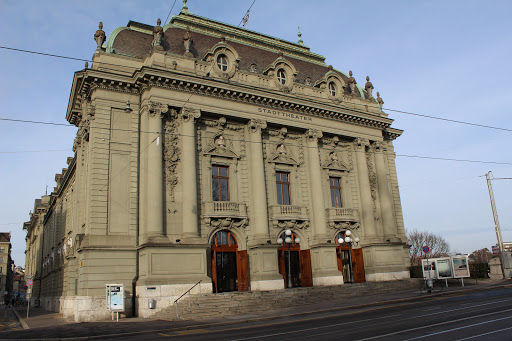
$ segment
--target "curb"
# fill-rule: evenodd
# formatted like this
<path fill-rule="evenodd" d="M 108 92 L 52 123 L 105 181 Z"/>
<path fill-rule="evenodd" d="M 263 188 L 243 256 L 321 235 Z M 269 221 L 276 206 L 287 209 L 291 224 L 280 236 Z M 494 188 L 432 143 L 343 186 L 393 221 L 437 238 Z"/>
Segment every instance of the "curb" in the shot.
<path fill-rule="evenodd" d="M 29 325 L 27 323 L 24 318 L 23 319 L 14 307 L 10 308 L 13 310 L 21 325 L 24 330 L 29 329 L 30 329 Z"/>
<path fill-rule="evenodd" d="M 67 340 L 70 341 L 93 340 L 108 338 L 118 338 L 126 336 L 132 336 L 153 333 L 171 332 L 181 330 L 188 330 L 200 328 L 205 328 L 223 326 L 237 323 L 241 323 L 257 322 L 269 320 L 274 320 L 277 316 L 268 316 L 264 317 L 236 320 L 221 322 L 198 324 L 180 327 L 170 328 L 155 330 L 139 331 L 111 334 L 76 337 L 72 337 L 25 339 L 27 341 L 40 341 L 44 340 L 49 341 Z M 284 315 L 279 315 L 280 318 L 285 318 L 303 316 L 319 313 L 332 312 L 347 309 L 352 309 L 383 305 L 396 302 L 404 302 L 411 301 L 420 297 L 435 297 L 448 294 L 464 292 L 468 293 L 481 291 L 489 289 L 496 289 L 512 287 L 512 284 L 500 284 L 500 285 L 469 289 L 463 288 L 427 295 L 409 297 L 379 301 L 363 304 L 340 307 L 288 314 Z M 26 323 L 13 308 L 21 323 Z M 24 329 L 29 329 L 28 324 Z"/>

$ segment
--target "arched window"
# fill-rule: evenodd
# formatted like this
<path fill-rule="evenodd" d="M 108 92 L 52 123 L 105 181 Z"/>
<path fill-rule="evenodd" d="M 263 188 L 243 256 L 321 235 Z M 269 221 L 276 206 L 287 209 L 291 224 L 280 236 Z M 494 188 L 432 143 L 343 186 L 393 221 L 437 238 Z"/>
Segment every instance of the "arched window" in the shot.
<path fill-rule="evenodd" d="M 330 82 L 328 86 L 330 95 L 334 97 L 336 96 L 336 84 L 335 86 L 334 82 Z"/>
<path fill-rule="evenodd" d="M 211 245 L 216 246 L 237 246 L 237 244 L 236 240 L 234 236 L 231 232 L 227 231 L 220 231 L 215 234 L 216 235 L 212 238 Z"/>
<path fill-rule="evenodd" d="M 218 68 L 222 71 L 227 71 L 228 67 L 228 60 L 226 56 L 227 55 L 222 54 L 217 57 L 217 64 Z"/>
<path fill-rule="evenodd" d="M 286 74 L 284 70 L 283 69 L 279 69 L 277 72 L 277 76 L 278 82 L 284 85 L 285 83 L 286 85 Z"/>

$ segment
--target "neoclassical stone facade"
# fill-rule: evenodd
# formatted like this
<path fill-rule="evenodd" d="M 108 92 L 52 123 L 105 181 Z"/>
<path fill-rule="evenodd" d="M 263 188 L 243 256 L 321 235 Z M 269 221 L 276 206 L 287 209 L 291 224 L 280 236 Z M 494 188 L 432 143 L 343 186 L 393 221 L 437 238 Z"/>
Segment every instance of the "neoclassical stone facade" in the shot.
<path fill-rule="evenodd" d="M 289 273 L 293 286 L 341 285 L 350 281 L 382 281 L 407 278 L 409 261 L 400 202 L 392 141 L 403 132 L 390 126 L 393 121 L 382 110 L 382 98 L 374 98 L 369 78 L 363 90 L 353 77 L 326 65 L 322 56 L 314 53 L 301 42 L 293 43 L 194 15 L 185 8 L 164 27 L 130 22 L 107 36 L 100 27 L 94 37 L 98 46 L 91 66 L 75 73 L 66 119 L 78 127 L 74 148 L 75 155 L 50 201 L 44 222 L 45 236 L 40 269 L 34 272 L 41 280 L 41 303 L 79 321 L 109 317 L 105 304 L 105 284 L 121 282 L 125 286 L 127 313 L 146 317 L 172 306 L 174 299 L 201 280 L 202 290 L 211 292 L 285 289 Z M 348 245 L 337 242 L 348 231 L 360 241 L 352 248 L 353 276 L 347 268 Z M 292 232 L 293 245 L 276 243 L 287 229 Z M 156 309 L 148 309 L 149 299 L 156 299 Z"/>

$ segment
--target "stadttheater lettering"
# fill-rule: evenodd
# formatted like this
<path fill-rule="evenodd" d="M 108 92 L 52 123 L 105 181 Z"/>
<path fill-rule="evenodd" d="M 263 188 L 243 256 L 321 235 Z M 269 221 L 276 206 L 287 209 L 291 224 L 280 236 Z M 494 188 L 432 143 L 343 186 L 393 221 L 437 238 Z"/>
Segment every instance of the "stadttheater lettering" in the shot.
<path fill-rule="evenodd" d="M 281 111 L 268 109 L 264 108 L 258 108 L 258 112 L 266 114 L 270 114 L 275 116 L 279 116 L 284 118 L 288 118 L 298 120 L 312 122 L 312 118 L 307 116 L 300 115 Z"/>

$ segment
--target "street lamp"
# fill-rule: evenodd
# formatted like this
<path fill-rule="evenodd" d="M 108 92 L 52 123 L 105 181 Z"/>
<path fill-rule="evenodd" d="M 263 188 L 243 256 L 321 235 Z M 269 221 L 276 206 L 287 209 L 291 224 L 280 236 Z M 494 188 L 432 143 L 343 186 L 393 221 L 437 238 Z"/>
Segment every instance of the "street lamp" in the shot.
<path fill-rule="evenodd" d="M 288 265 L 287 278 L 288 288 L 292 288 L 293 287 L 291 277 L 291 243 L 292 245 L 295 241 L 295 245 L 300 243 L 300 238 L 296 237 L 295 240 L 292 239 L 292 231 L 289 229 L 287 229 L 284 234 L 285 234 L 285 238 L 284 241 L 288 246 Z M 278 245 L 279 244 L 283 244 L 283 238 L 279 237 L 277 240 Z"/>
<path fill-rule="evenodd" d="M 352 238 L 350 238 L 351 234 L 351 231 L 346 231 L 345 234 L 345 238 L 340 237 L 337 242 L 340 244 L 346 243 L 349 247 L 349 266 L 351 279 L 350 283 L 354 283 L 354 276 L 353 271 L 351 251 L 352 251 L 352 243 L 358 244 L 360 239 L 356 236 L 352 241 Z"/>

